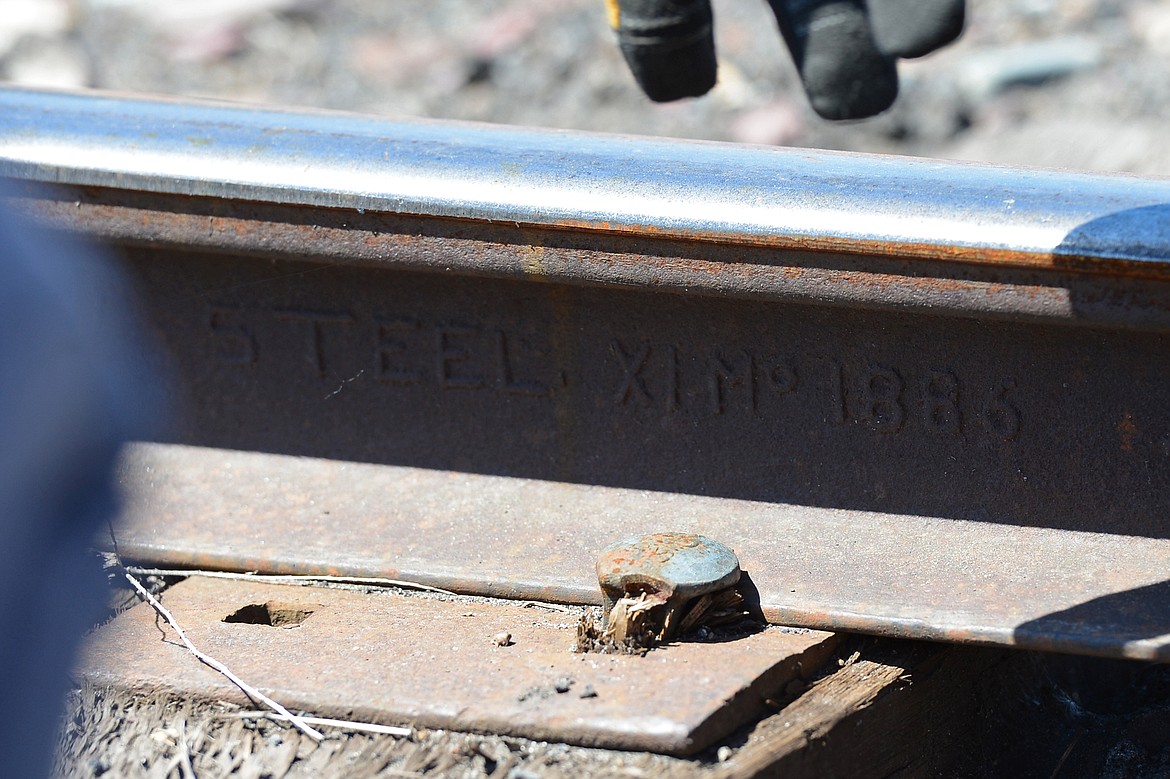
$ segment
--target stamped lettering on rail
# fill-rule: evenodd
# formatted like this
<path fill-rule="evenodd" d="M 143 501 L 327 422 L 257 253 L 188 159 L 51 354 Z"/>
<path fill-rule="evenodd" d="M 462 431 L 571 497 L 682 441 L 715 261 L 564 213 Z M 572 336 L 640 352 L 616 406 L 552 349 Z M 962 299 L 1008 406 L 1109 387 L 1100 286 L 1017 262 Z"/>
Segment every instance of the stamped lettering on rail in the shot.
<path fill-rule="evenodd" d="M 366 318 L 344 310 L 321 311 L 295 308 L 245 309 L 218 305 L 208 311 L 209 347 L 216 361 L 225 365 L 255 365 L 263 352 L 261 334 L 280 340 L 279 346 L 301 348 L 308 366 L 322 381 L 332 381 L 341 373 L 366 370 L 385 387 L 433 386 L 446 391 L 494 391 L 515 397 L 548 398 L 562 373 L 556 366 L 535 361 L 532 339 L 501 328 L 485 327 L 472 322 L 443 320 L 429 321 L 421 317 L 380 314 Z"/>
<path fill-rule="evenodd" d="M 958 372 L 947 367 L 900 365 L 853 355 L 850 359 L 741 350 L 688 351 L 676 345 L 614 338 L 610 346 L 613 405 L 640 413 L 672 414 L 680 411 L 714 419 L 732 415 L 762 418 L 774 413 L 809 413 L 829 426 L 861 429 L 880 436 L 894 436 L 912 432 L 959 440 L 981 436 L 994 440 L 1013 441 L 1019 436 L 1023 422 L 1015 401 L 1016 381 L 1006 376 L 992 383 L 965 381 Z"/>
<path fill-rule="evenodd" d="M 217 362 L 227 365 L 254 365 L 258 358 L 258 351 L 256 337 L 244 311 L 237 307 L 219 306 L 211 309 L 208 320 L 212 353 Z"/>

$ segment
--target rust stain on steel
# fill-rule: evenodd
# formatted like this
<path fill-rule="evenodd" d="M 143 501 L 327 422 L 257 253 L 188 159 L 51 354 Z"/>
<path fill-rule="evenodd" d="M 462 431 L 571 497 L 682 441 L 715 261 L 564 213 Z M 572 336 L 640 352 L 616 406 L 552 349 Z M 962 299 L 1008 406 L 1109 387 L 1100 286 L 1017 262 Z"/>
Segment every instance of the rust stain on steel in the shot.
<path fill-rule="evenodd" d="M 400 238 L 366 230 L 364 225 L 376 220 L 455 225 L 471 233 L 494 227 L 488 220 L 462 217 L 437 217 L 357 212 L 351 209 L 303 206 L 113 189 L 101 187 L 34 184 L 28 188 L 29 197 L 15 202 L 62 227 L 102 237 L 148 242 L 151 235 L 171 234 L 168 242 L 183 242 L 184 218 L 195 216 L 204 230 L 186 241 L 189 245 L 209 244 L 229 234 L 241 239 L 256 230 L 248 221 L 265 221 L 264 214 L 279 212 L 318 215 L 320 224 L 306 224 L 304 219 L 287 220 L 279 227 L 306 235 L 341 225 L 359 237 L 345 241 L 377 251 Z M 601 242 L 689 245 L 701 252 L 792 252 L 825 256 L 844 255 L 907 261 L 913 266 L 940 263 L 945 265 L 1064 272 L 1170 280 L 1170 257 L 1146 257 L 1140 260 L 1099 256 L 1075 251 L 1072 247 L 1047 251 L 835 236 L 743 234 L 739 236 L 673 227 L 665 230 L 648 224 L 617 225 L 603 220 L 563 218 L 548 224 L 517 221 L 509 222 L 517 231 L 564 236 L 570 241 L 585 245 Z M 271 236 L 275 222 L 263 226 Z"/>
<path fill-rule="evenodd" d="M 596 566 L 600 585 L 609 609 L 619 597 L 645 592 L 658 595 L 667 600 L 679 598 L 679 605 L 688 600 L 736 584 L 741 574 L 735 554 L 724 545 L 700 535 L 671 532 L 661 532 L 628 539 L 609 546 L 600 555 Z"/>
<path fill-rule="evenodd" d="M 56 227 L 134 246 L 229 251 L 251 256 L 312 259 L 316 261 L 560 283 L 649 288 L 691 294 L 781 300 L 804 300 L 837 305 L 996 314 L 1000 316 L 1085 321 L 1091 309 L 1101 311 L 1090 319 L 1170 319 L 1165 305 L 1150 306 L 1158 297 L 1128 289 L 1100 293 L 1096 286 L 1170 281 L 1164 262 L 1131 263 L 1052 256 L 1040 262 L 996 258 L 991 263 L 928 245 L 909 253 L 859 245 L 825 246 L 804 241 L 744 245 L 706 242 L 692 238 L 646 236 L 518 224 L 492 224 L 452 218 L 425 218 L 162 195 L 85 188 L 60 199 L 20 200 L 15 204 Z M 1070 295 L 1091 305 L 1070 306 Z M 534 262 L 533 245 L 540 245 L 542 255 Z"/>
<path fill-rule="evenodd" d="M 557 227 L 589 232 L 607 233 L 632 237 L 655 237 L 678 238 L 703 243 L 830 253 L 856 254 L 915 260 L 945 260 L 953 263 L 1052 269 L 1065 269 L 1091 273 L 1137 274 L 1142 276 L 1165 277 L 1170 270 L 1170 263 L 1163 261 L 1112 259 L 1074 253 L 1042 252 L 930 243 L 869 240 L 828 236 L 745 235 L 737 240 L 732 237 L 682 229 L 660 230 L 648 225 L 614 226 L 607 222 L 563 219 L 557 221 Z"/>
<path fill-rule="evenodd" d="M 642 657 L 572 654 L 577 617 L 514 606 L 407 597 L 399 595 L 194 578 L 167 589 L 162 600 L 197 646 L 294 711 L 391 724 L 485 732 L 602 747 L 693 754 L 763 713 L 764 701 L 802 673 L 813 674 L 835 648 L 837 636 L 824 632 L 769 629 L 739 640 L 720 643 L 673 643 Z M 93 683 L 128 688 L 170 688 L 183 694 L 248 703 L 238 689 L 190 655 L 168 627 L 160 627 L 147 604 L 140 604 L 97 631 L 86 646 L 77 674 Z M 226 616 L 278 612 L 296 616 L 283 627 L 223 621 Z M 511 634 L 505 647 L 496 639 L 499 633 Z"/>

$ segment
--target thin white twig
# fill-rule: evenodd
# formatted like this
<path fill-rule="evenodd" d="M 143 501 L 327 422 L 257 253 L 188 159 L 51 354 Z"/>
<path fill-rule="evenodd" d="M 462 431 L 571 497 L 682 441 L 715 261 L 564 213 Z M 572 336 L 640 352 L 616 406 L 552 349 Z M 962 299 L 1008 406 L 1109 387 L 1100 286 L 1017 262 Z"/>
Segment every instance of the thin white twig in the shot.
<path fill-rule="evenodd" d="M 348 379 L 343 379 L 337 388 L 337 389 L 325 396 L 324 400 L 327 400 L 341 392 L 346 385 L 354 381 L 364 373 L 364 368 L 352 377 Z"/>
<path fill-rule="evenodd" d="M 136 574 L 147 576 L 199 576 L 203 577 L 236 580 L 249 580 L 273 583 L 325 582 L 385 586 L 395 586 L 447 595 L 457 595 L 457 593 L 444 589 L 410 581 L 376 577 L 313 575 L 295 575 L 244 573 L 190 569 L 158 569 L 129 566 L 125 569 Z"/>
<path fill-rule="evenodd" d="M 334 727 L 347 730 L 365 732 L 377 734 L 408 737 L 412 735 L 412 729 L 404 727 L 382 725 L 378 724 L 301 715 L 300 719 L 307 724 L 325 727 Z M 247 719 L 260 718 L 287 721 L 285 716 L 266 711 L 244 711 L 234 713 L 230 716 Z"/>
<path fill-rule="evenodd" d="M 221 662 L 199 650 L 191 641 L 173 616 L 127 569 L 123 574 L 139 594 L 171 626 L 189 651 L 201 661 L 226 677 L 252 698 L 259 700 L 287 719 L 289 723 L 308 736 L 316 741 L 320 741 L 324 738 L 323 734 L 308 725 L 299 717 L 291 713 L 283 706 L 237 676 Z"/>
<path fill-rule="evenodd" d="M 557 604 L 531 600 L 521 602 L 521 606 L 527 608 L 532 607 L 543 608 L 563 613 L 570 614 L 576 613 L 572 608 Z"/>

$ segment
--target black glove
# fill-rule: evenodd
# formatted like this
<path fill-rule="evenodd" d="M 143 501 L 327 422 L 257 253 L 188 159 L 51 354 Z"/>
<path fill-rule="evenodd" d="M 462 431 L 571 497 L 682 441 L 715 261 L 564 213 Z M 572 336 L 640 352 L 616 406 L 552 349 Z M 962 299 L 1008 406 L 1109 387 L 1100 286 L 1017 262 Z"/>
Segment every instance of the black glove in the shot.
<path fill-rule="evenodd" d="M 768 0 L 777 18 L 781 32 L 791 52 L 813 109 L 825 119 L 858 119 L 878 114 L 892 104 L 898 92 L 896 59 L 922 56 L 956 39 L 964 24 L 964 0 Z M 621 49 L 637 82 L 651 100 L 662 102 L 705 94 L 715 83 L 716 68 L 710 0 L 607 0 L 611 25 L 616 30 Z"/>

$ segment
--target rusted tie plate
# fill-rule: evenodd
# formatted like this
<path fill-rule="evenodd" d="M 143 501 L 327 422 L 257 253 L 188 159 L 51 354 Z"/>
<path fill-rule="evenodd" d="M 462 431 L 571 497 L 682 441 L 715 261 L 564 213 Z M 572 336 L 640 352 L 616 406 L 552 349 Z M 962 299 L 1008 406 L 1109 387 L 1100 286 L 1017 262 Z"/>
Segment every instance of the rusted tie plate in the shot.
<path fill-rule="evenodd" d="M 835 634 L 774 628 L 722 643 L 672 643 L 640 656 L 572 653 L 578 615 L 465 599 L 456 600 L 195 578 L 169 588 L 161 599 L 198 647 L 291 709 L 350 719 L 494 733 L 593 746 L 686 754 L 698 751 L 763 713 L 766 699 L 781 693 L 789 682 L 825 663 L 837 642 Z M 137 605 L 94 633 L 77 670 L 82 680 L 129 689 L 169 688 L 181 694 L 248 702 L 235 686 L 194 658 L 146 604 Z M 497 635 L 511 633 L 511 643 L 500 647 Z"/>

